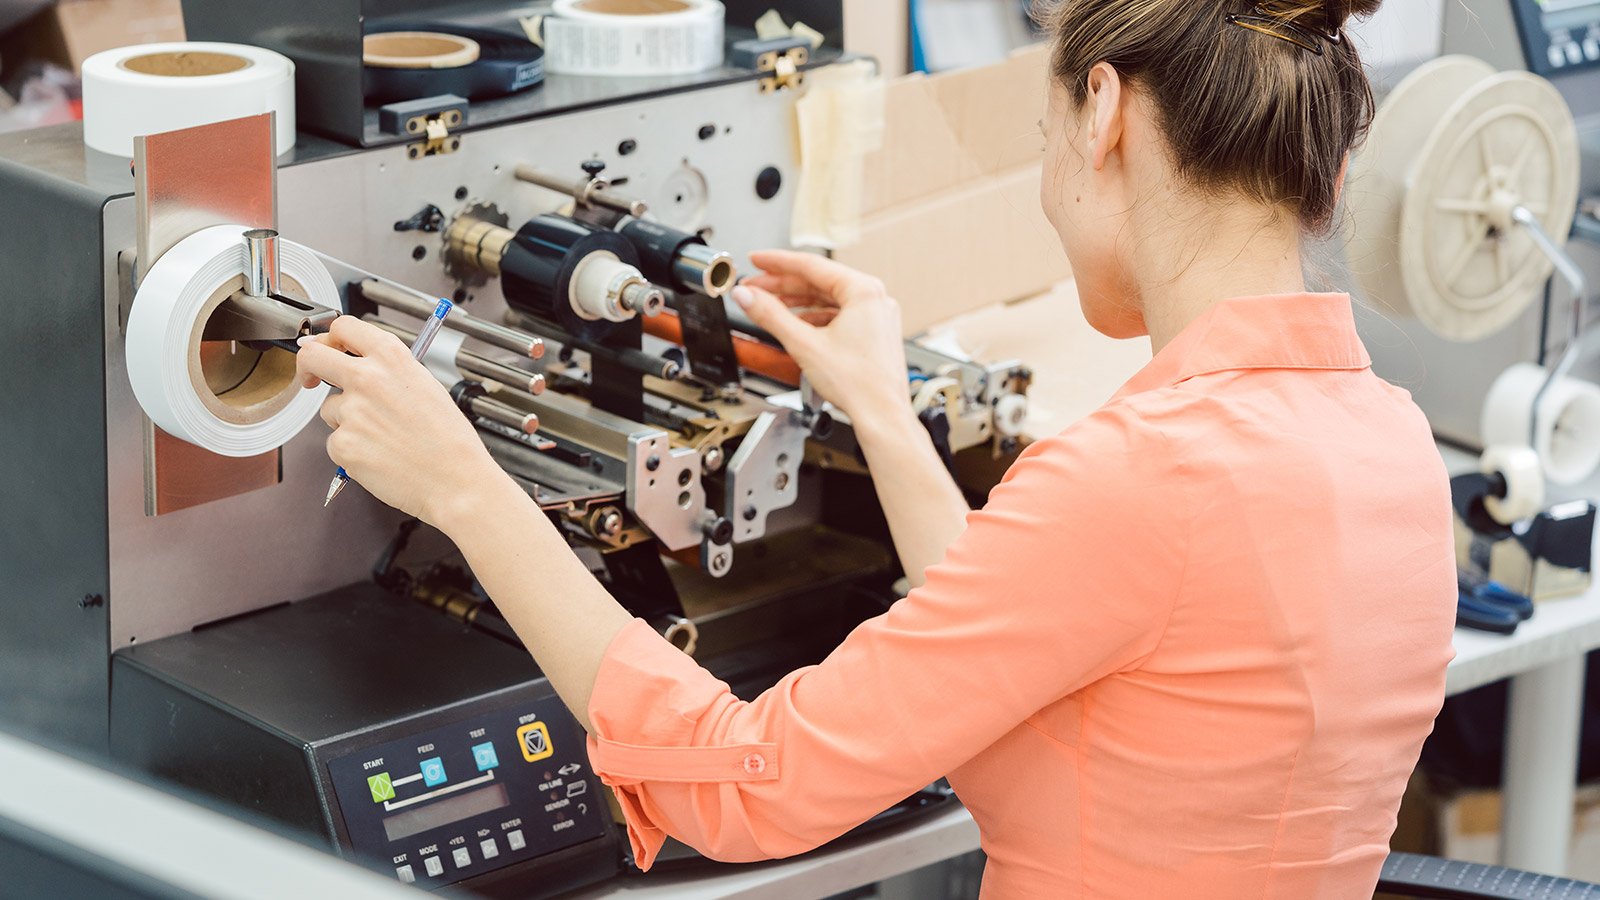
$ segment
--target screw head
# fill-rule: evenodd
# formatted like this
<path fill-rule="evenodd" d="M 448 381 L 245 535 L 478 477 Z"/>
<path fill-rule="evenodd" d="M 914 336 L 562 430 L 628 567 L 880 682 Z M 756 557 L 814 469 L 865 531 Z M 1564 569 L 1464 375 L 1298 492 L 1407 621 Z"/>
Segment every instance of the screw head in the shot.
<path fill-rule="evenodd" d="M 651 472 L 655 472 L 660 468 L 661 460 L 659 456 L 655 455 L 652 455 L 646 459 L 646 469 Z"/>
<path fill-rule="evenodd" d="M 753 522 L 758 515 L 758 510 L 752 505 L 747 505 L 742 511 L 742 516 L 746 522 Z"/>

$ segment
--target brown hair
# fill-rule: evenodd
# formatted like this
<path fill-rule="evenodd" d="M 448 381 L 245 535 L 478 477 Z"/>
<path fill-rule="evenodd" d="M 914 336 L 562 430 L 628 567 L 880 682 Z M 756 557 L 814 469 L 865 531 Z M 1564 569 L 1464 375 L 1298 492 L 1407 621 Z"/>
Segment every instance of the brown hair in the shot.
<path fill-rule="evenodd" d="M 1375 111 L 1372 89 L 1356 49 L 1342 31 L 1350 17 L 1375 14 L 1382 0 L 1079 0 L 1050 0 L 1038 14 L 1054 41 L 1052 70 L 1078 105 L 1086 102 L 1088 73 L 1100 62 L 1110 63 L 1137 92 L 1152 100 L 1177 170 L 1195 188 L 1218 193 L 1233 191 L 1292 212 L 1308 230 L 1323 231 L 1330 225 L 1337 201 L 1337 181 L 1348 152 L 1362 139 Z M 1268 34 L 1231 23 L 1229 16 L 1255 16 L 1265 20 Z M 1275 36 L 1311 39 L 1321 54 Z"/>

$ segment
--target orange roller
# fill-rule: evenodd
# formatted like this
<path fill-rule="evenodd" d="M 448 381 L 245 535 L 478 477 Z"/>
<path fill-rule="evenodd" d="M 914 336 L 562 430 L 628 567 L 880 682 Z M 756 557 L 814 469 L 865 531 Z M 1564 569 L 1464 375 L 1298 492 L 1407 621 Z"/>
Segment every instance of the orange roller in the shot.
<path fill-rule="evenodd" d="M 734 332 L 733 339 L 736 360 L 742 368 L 787 385 L 798 386 L 801 380 L 801 370 L 792 357 L 779 348 Z M 658 315 L 644 319 L 644 329 L 650 336 L 683 345 L 682 325 L 676 312 L 666 311 Z"/>

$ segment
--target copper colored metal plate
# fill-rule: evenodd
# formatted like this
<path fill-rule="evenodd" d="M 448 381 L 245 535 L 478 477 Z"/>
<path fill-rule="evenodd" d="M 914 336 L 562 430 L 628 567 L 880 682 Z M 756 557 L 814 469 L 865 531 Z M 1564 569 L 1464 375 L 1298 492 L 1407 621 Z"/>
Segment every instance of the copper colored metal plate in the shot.
<path fill-rule="evenodd" d="M 212 225 L 235 224 L 252 228 L 276 228 L 276 195 L 273 114 L 269 113 L 135 139 L 135 180 L 137 231 L 137 276 L 140 280 L 158 258 L 185 237 Z M 146 513 L 161 515 L 273 486 L 281 481 L 281 450 L 243 460 L 220 456 L 175 438 L 147 423 Z"/>
<path fill-rule="evenodd" d="M 147 514 L 159 516 L 276 485 L 281 481 L 281 451 L 273 451 L 259 456 L 239 459 L 221 456 L 171 436 L 152 425 L 148 460 L 153 466 L 147 470 Z"/>

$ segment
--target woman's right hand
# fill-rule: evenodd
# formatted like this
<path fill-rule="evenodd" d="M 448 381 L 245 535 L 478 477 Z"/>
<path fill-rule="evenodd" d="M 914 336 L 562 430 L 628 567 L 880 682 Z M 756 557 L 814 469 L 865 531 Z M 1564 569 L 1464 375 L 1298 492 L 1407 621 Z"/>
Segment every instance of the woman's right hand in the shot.
<path fill-rule="evenodd" d="M 753 322 L 776 338 L 793 357 L 819 394 L 844 412 L 859 426 L 871 422 L 889 422 L 910 411 L 908 380 L 899 307 L 880 280 L 814 254 L 775 250 L 752 253 L 751 260 L 764 273 L 745 279 L 732 295 Z"/>

